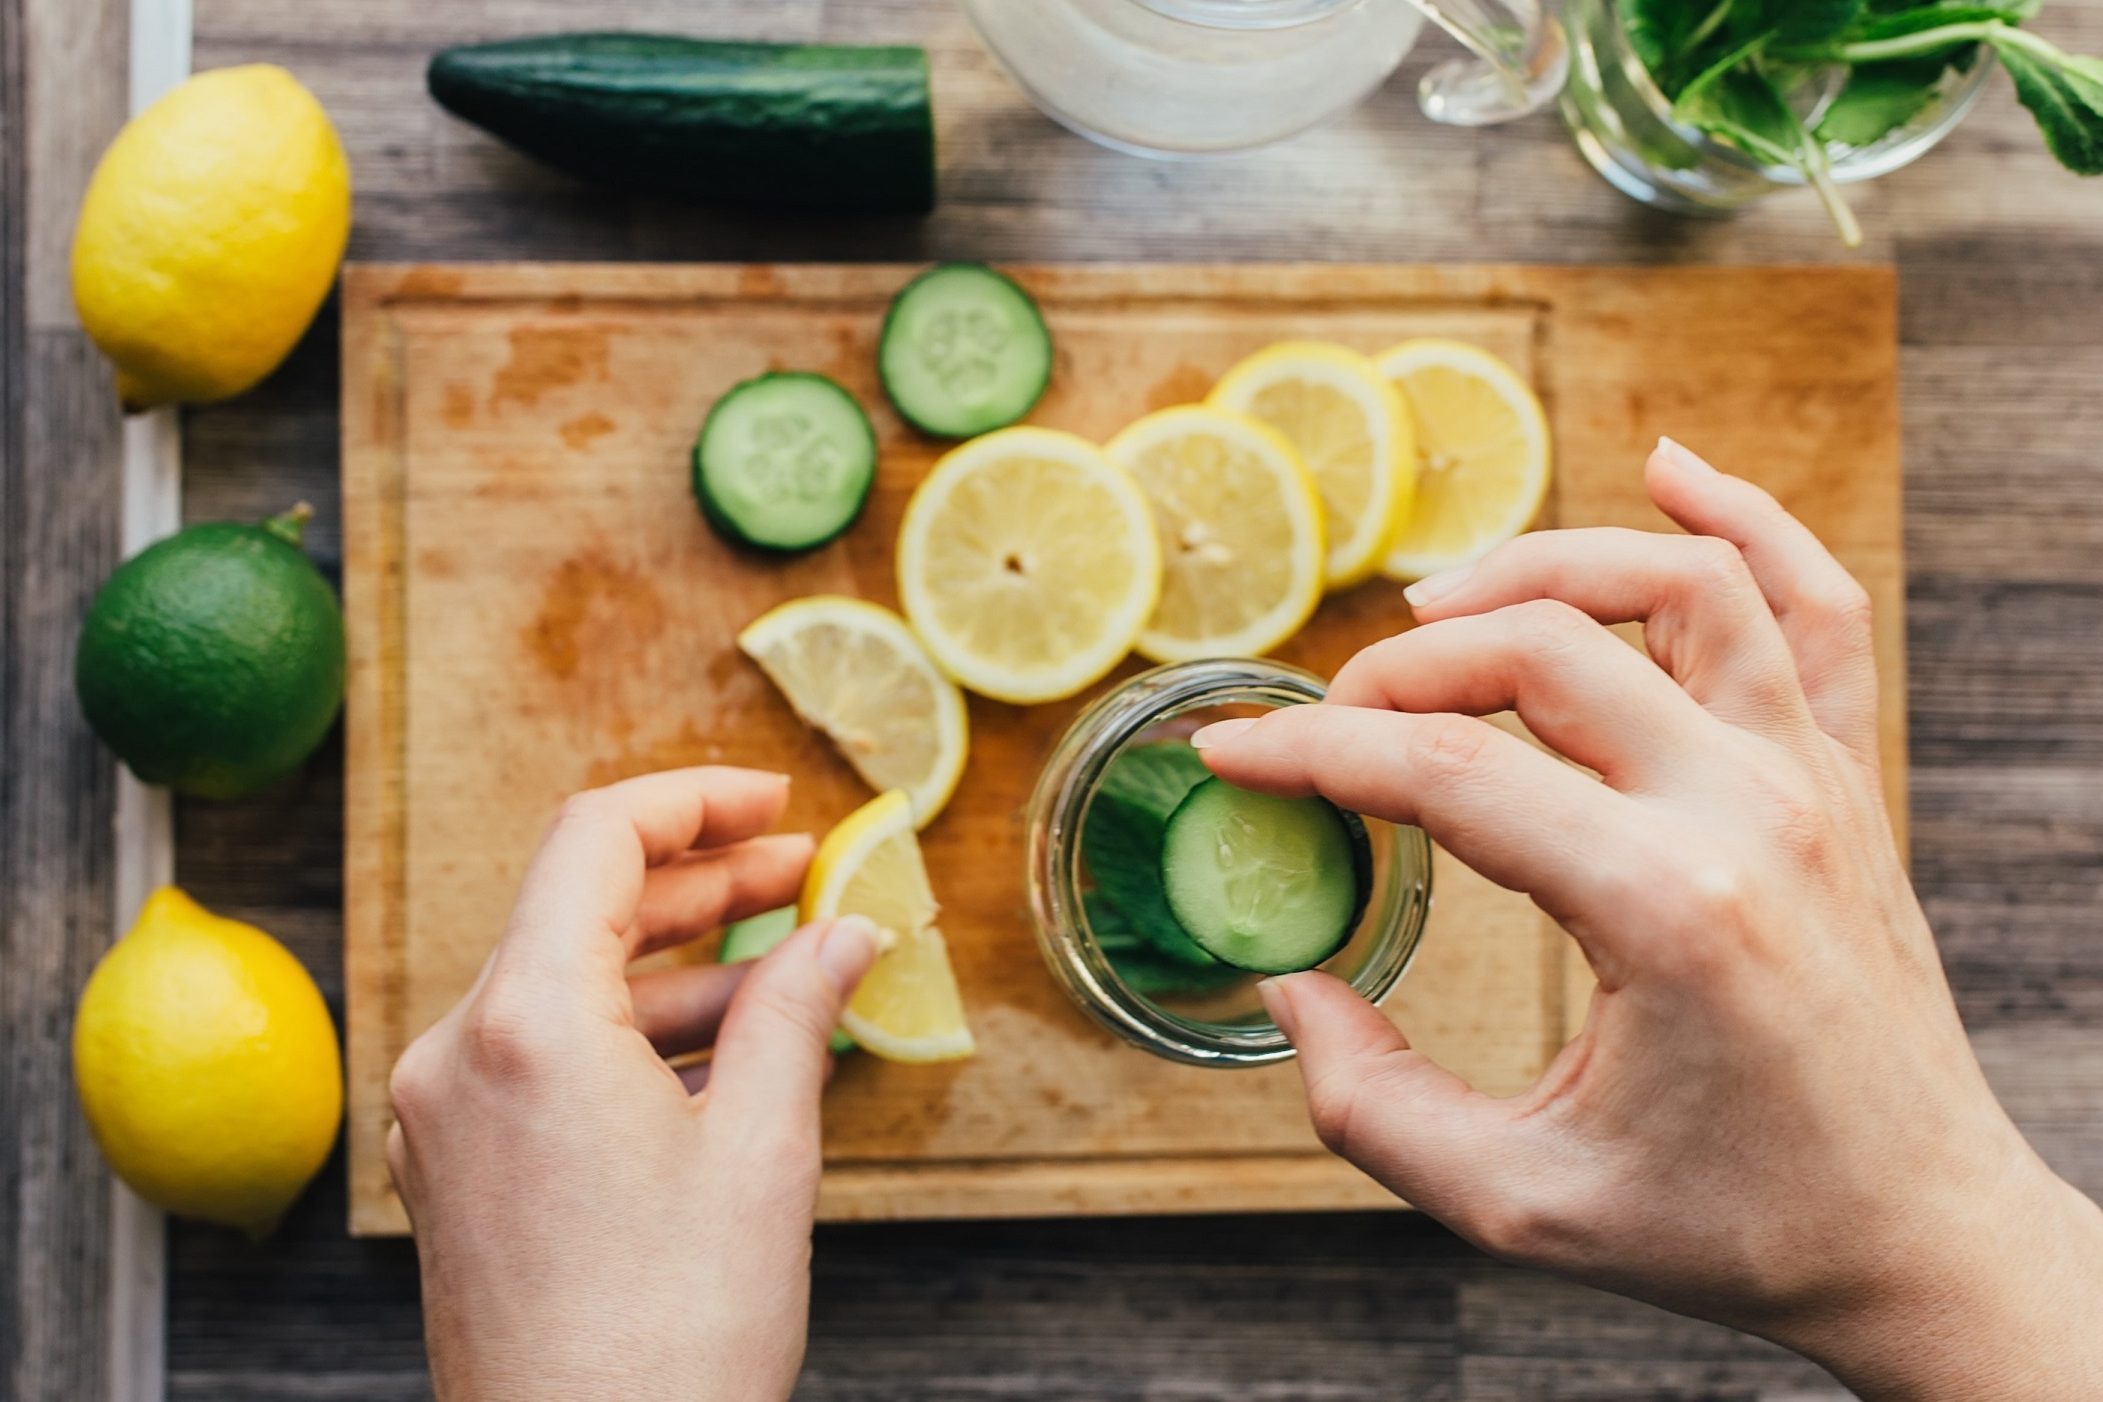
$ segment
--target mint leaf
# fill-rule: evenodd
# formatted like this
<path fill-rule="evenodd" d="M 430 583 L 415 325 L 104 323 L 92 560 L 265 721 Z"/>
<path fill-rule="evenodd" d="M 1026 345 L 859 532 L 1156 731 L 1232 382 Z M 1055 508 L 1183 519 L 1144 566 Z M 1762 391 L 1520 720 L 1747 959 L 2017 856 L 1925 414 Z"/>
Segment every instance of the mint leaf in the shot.
<path fill-rule="evenodd" d="M 1742 64 L 1742 56 L 1734 56 L 1730 64 L 1717 64 L 1690 85 L 1674 108 L 1674 116 L 1761 159 L 1776 164 L 1798 165 L 1795 138 L 1800 126 L 1772 84 L 1754 68 Z"/>
<path fill-rule="evenodd" d="M 1701 125 L 1701 114 L 1716 110 L 1720 101 L 1714 94 L 1734 73 L 1752 72 L 1743 66 L 1769 42 L 1771 35 L 1763 33 L 1730 49 L 1709 63 L 1681 89 L 1674 101 L 1674 116 L 1696 125 Z"/>
<path fill-rule="evenodd" d="M 2035 37 L 2024 35 L 2033 42 L 2021 43 L 1995 38 L 1989 41 L 2013 81 L 2019 99 L 2037 120 L 2048 149 L 2066 168 L 2086 176 L 2103 175 L 2103 60 L 2065 55 Z"/>
<path fill-rule="evenodd" d="M 1812 43 L 1833 38 L 1847 31 L 1862 13 L 1863 0 L 1782 0 L 1774 15 L 1776 37 L 1784 44 Z"/>
<path fill-rule="evenodd" d="M 1621 11 L 1625 31 L 1636 54 L 1662 86 L 1668 74 L 1729 20 L 1738 0 L 1623 0 Z"/>
<path fill-rule="evenodd" d="M 1106 771 L 1083 819 L 1081 853 L 1101 904 L 1114 910 L 1122 929 L 1145 940 L 1152 954 L 1187 967 L 1208 968 L 1218 963 L 1185 933 L 1167 904 L 1160 873 L 1163 832 L 1169 815 L 1195 785 L 1211 774 L 1187 741 L 1166 741 L 1128 748 L 1117 756 Z M 1096 905 L 1090 905 L 1090 924 L 1094 928 Z"/>
<path fill-rule="evenodd" d="M 1099 946 L 1120 978 L 1136 992 L 1151 998 L 1181 994 L 1198 994 L 1227 986 L 1245 977 L 1244 972 L 1209 959 L 1203 966 L 1160 955 L 1152 937 L 1097 891 L 1083 896 L 1086 918 Z"/>
<path fill-rule="evenodd" d="M 1938 95 L 1937 83 L 1943 66 L 1939 61 L 1924 65 L 1916 60 L 1862 65 L 1854 69 L 1842 91 L 1827 108 L 1814 131 L 1819 140 L 1860 148 L 1870 146 L 1909 122 L 1932 103 Z"/>
<path fill-rule="evenodd" d="M 1992 22 L 2017 25 L 2034 13 L 2035 6 L 2003 5 L 1950 4 L 1911 7 L 1869 18 L 1846 32 L 1846 40 L 1851 43 L 1875 41 L 1906 36 L 1952 25 Z"/>
<path fill-rule="evenodd" d="M 1187 741 L 1167 740 L 1132 746 L 1116 756 L 1104 774 L 1098 789 L 1098 797 L 1143 814 L 1152 824 L 1163 825 L 1192 788 L 1212 775 L 1197 752 Z"/>

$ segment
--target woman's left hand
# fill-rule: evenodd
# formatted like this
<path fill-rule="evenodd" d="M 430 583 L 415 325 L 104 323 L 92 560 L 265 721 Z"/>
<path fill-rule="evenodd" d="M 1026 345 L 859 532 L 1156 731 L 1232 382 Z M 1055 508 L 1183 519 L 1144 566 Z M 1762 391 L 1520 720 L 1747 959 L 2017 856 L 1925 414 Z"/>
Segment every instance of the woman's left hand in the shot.
<path fill-rule="evenodd" d="M 531 865 L 502 939 L 465 999 L 406 1050 L 390 1082 L 398 1122 L 388 1138 L 388 1163 L 417 1233 L 431 1363 L 443 1399 L 606 1396 L 759 1399 L 787 1397 L 800 1367 L 807 1328 L 810 1238 L 820 1169 L 819 1098 L 830 1065 L 826 1045 L 843 1003 L 878 955 L 878 931 L 856 916 L 803 929 L 755 965 L 692 965 L 628 978 L 629 961 L 794 899 L 813 848 L 807 835 L 762 835 L 782 814 L 789 784 L 781 774 L 701 767 L 649 775 L 578 795 L 565 803 Z M 676 1072 L 665 1058 L 714 1046 L 711 1061 Z"/>

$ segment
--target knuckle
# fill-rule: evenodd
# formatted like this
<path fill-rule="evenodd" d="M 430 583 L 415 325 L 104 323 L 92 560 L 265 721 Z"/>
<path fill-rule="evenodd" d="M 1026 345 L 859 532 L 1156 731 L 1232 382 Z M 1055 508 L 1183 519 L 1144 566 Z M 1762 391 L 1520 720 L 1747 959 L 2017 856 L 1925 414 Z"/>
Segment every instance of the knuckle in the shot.
<path fill-rule="evenodd" d="M 1330 1152 L 1348 1160 L 1352 1158 L 1355 1122 L 1362 1138 L 1362 1082 L 1355 1074 L 1345 1070 L 1332 1070 L 1309 1079 L 1307 1098 L 1311 1123 L 1319 1140 Z"/>
<path fill-rule="evenodd" d="M 540 1009 L 527 999 L 494 987 L 485 991 L 463 1019 L 460 1034 L 461 1062 L 482 1080 L 501 1085 L 516 1085 L 536 1079 L 546 1066 L 544 1024 Z"/>
<path fill-rule="evenodd" d="M 1556 599 L 1539 599 L 1512 606 L 1510 611 L 1517 619 L 1528 641 L 1536 648 L 1547 651 L 1566 651 L 1584 644 L 1599 630 L 1597 624 L 1585 613 L 1566 602 Z"/>
<path fill-rule="evenodd" d="M 586 826 L 604 821 L 613 813 L 613 801 L 604 789 L 587 789 L 571 794 L 561 802 L 553 823 L 558 827 Z"/>
<path fill-rule="evenodd" d="M 1492 733 L 1488 727 L 1465 716 L 1426 716 L 1410 730 L 1406 742 L 1406 761 L 1413 770 L 1432 778 L 1463 776 L 1479 764 Z"/>
<path fill-rule="evenodd" d="M 1689 559 L 1688 577 L 1690 586 L 1700 592 L 1731 594 L 1741 593 L 1754 587 L 1751 573 L 1740 548 L 1717 536 L 1698 536 L 1690 538 L 1687 548 Z"/>
<path fill-rule="evenodd" d="M 443 1054 L 434 1043 L 435 1032 L 426 1032 L 405 1049 L 390 1072 L 388 1084 L 390 1102 L 398 1121 L 404 1122 L 421 1118 L 427 1108 L 443 1096 L 440 1083 Z"/>
<path fill-rule="evenodd" d="M 832 1009 L 819 1005 L 783 976 L 796 970 L 756 970 L 739 995 L 748 1005 L 752 1015 L 814 1041 L 822 1040 L 830 1034 L 833 1022 Z"/>
<path fill-rule="evenodd" d="M 1538 1193 L 1515 1189 L 1488 1196 L 1467 1214 L 1467 1232 L 1477 1245 L 1492 1255 L 1509 1261 L 1530 1262 L 1545 1259 L 1560 1234 L 1560 1214 Z"/>
<path fill-rule="evenodd" d="M 1391 1108 L 1407 1115 L 1415 1098 L 1403 1062 L 1386 1054 L 1369 1058 L 1363 1055 L 1330 1067 L 1309 1079 L 1306 1092 L 1311 1123 L 1322 1145 L 1340 1157 L 1357 1163 L 1374 1153 L 1380 1112 Z"/>
<path fill-rule="evenodd" d="M 1820 592 L 1812 601 L 1811 608 L 1828 626 L 1851 638 L 1866 642 L 1871 634 L 1874 611 L 1873 602 L 1867 590 L 1851 576 L 1843 576 L 1840 580 Z"/>

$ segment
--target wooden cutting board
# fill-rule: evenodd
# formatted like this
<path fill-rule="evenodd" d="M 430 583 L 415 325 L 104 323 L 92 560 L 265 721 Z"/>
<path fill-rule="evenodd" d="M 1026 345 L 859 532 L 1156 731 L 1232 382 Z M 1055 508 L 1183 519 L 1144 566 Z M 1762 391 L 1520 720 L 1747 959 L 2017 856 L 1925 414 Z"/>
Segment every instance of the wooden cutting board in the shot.
<path fill-rule="evenodd" d="M 914 269 L 879 266 L 353 266 L 344 284 L 345 594 L 352 639 L 346 867 L 352 1232 L 404 1230 L 383 1161 L 387 1072 L 404 1044 L 460 996 L 502 925 L 524 862 L 554 805 L 571 790 L 666 766 L 722 761 L 782 768 L 798 778 L 788 823 L 820 831 L 868 795 L 733 647 L 736 629 L 780 599 L 850 591 L 896 606 L 890 546 L 905 498 L 942 448 L 907 432 L 887 410 L 873 375 L 875 337 L 886 301 Z M 1886 770 L 1895 813 L 1905 800 L 1895 279 L 1877 269 L 1635 269 L 1240 265 L 1017 268 L 1044 306 L 1058 347 L 1054 384 L 1032 420 L 1101 439 L 1143 411 L 1197 398 L 1237 357 L 1284 336 L 1331 338 L 1372 352 L 1411 335 L 1457 336 L 1491 347 L 1531 378 L 1549 408 L 1559 466 L 1547 524 L 1663 526 L 1642 493 L 1640 465 L 1661 431 L 1768 485 L 1830 543 L 1876 597 Z M 982 1053 L 965 1064 L 913 1068 L 848 1056 L 828 1092 L 822 1217 L 835 1219 L 1362 1207 L 1392 1201 L 1370 1181 L 1322 1153 L 1307 1127 L 1293 1066 L 1231 1072 L 1177 1067 L 1124 1047 L 1072 1009 L 1041 966 L 1024 909 L 1021 812 L 1044 755 L 1084 699 L 1025 709 L 972 700 L 973 764 L 925 849 Z M 757 561 L 728 551 L 704 528 L 688 493 L 688 447 L 709 404 L 733 382 L 774 367 L 832 374 L 870 406 L 884 449 L 870 510 L 840 543 L 792 562 Z M 1588 980 L 1564 938 L 1523 898 L 1498 890 L 1441 854 L 1424 951 L 1389 1007 L 1419 1045 L 1488 1091 L 1525 1087 L 1581 1020 Z M 1397 587 L 1379 582 L 1331 600 L 1283 656 L 1328 674 L 1359 647 L 1410 624 Z"/>

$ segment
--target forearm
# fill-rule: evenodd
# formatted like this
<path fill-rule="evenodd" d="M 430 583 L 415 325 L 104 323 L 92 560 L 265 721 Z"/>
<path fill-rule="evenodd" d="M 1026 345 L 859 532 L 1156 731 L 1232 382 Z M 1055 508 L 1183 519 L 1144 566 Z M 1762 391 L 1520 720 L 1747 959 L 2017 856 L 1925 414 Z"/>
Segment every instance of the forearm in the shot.
<path fill-rule="evenodd" d="M 2088 1402 L 2103 1395 L 2103 1210 L 2031 1159 L 2032 1168 L 1995 1201 L 1975 1204 L 1945 1231 L 1927 1230 L 1907 1261 L 1896 1263 L 1891 1286 L 1871 1291 L 1857 1308 L 1836 1308 L 1827 1319 L 1804 1319 L 1781 1340 L 1825 1365 L 1869 1402 Z"/>

